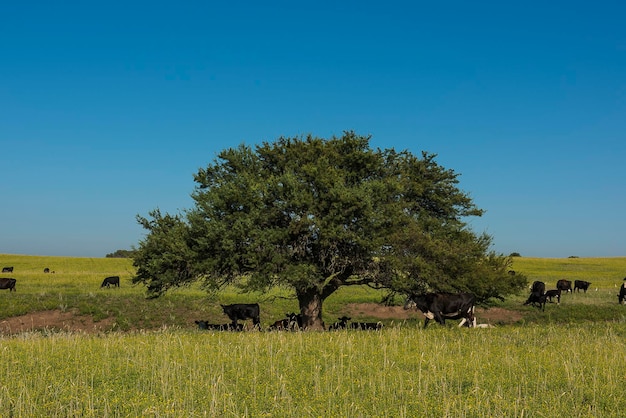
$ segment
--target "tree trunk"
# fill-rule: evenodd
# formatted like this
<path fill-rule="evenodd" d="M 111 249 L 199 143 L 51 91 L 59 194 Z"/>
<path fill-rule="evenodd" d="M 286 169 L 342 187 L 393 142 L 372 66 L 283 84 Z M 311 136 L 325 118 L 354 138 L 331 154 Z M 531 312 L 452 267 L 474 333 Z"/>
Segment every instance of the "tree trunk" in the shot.
<path fill-rule="evenodd" d="M 297 295 L 302 316 L 303 328 L 307 330 L 326 330 L 322 319 L 322 308 L 323 300 L 321 293 L 315 288 L 311 288 L 303 291 L 297 291 Z"/>

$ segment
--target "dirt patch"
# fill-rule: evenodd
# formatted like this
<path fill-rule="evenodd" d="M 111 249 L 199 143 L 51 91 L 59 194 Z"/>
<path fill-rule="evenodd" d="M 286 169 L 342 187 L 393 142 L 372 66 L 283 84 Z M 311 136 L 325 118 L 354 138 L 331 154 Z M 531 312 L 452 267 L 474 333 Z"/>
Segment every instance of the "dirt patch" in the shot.
<path fill-rule="evenodd" d="M 512 324 L 517 322 L 524 318 L 522 312 L 501 308 L 495 307 L 490 309 L 476 308 L 475 314 L 478 323 L 485 323 L 493 325 L 497 325 L 499 324 L 503 325 Z"/>
<path fill-rule="evenodd" d="M 114 322 L 114 318 L 109 318 L 96 322 L 88 315 L 79 315 L 74 311 L 63 312 L 59 310 L 44 311 L 31 313 L 25 315 L 8 318 L 0 320 L 0 333 L 5 334 L 15 334 L 29 331 L 44 330 L 55 330 L 75 332 L 100 332 L 112 329 Z"/>
<path fill-rule="evenodd" d="M 347 304 L 343 311 L 345 315 L 355 319 L 375 318 L 381 320 L 388 320 L 395 319 L 400 320 L 415 319 L 420 320 L 424 318 L 420 311 L 412 310 L 405 310 L 400 306 L 385 306 L 373 303 Z M 485 323 L 493 325 L 501 325 L 512 324 L 522 319 L 523 316 L 521 312 L 495 307 L 490 309 L 477 308 L 475 314 L 478 323 Z"/>

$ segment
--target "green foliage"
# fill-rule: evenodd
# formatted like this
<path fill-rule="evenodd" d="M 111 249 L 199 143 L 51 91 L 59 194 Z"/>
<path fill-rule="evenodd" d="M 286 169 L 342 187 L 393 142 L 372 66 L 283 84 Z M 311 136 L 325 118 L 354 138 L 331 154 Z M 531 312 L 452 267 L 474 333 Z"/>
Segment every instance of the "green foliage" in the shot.
<path fill-rule="evenodd" d="M 134 256 L 135 250 L 127 250 L 119 249 L 112 253 L 106 254 L 105 258 L 131 258 Z"/>
<path fill-rule="evenodd" d="M 141 283 L 147 286 L 147 292 L 150 297 L 158 297 L 168 289 L 188 285 L 196 279 L 190 261 L 193 255 L 188 245 L 188 228 L 180 217 L 167 214 L 162 216 L 158 209 L 150 212 L 151 220 L 137 215 L 137 220 L 148 232 L 145 239 L 140 242 L 138 250 L 133 255 L 133 265 L 138 269 L 132 280 L 133 284 Z"/>
<path fill-rule="evenodd" d="M 322 301 L 343 286 L 368 285 L 396 292 L 442 290 L 467 290 L 476 292 L 479 299 L 484 302 L 518 292 L 525 283 L 523 275 L 512 278 L 505 273 L 509 259 L 487 252 L 492 239 L 486 235 L 477 235 L 467 228 L 465 218 L 483 215 L 467 194 L 458 189 L 458 174 L 437 164 L 434 155 L 425 153 L 419 158 L 406 151 L 370 149 L 368 138 L 346 131 L 342 137 L 325 140 L 309 136 L 305 138 L 283 138 L 251 148 L 243 145 L 222 151 L 214 163 L 198 171 L 194 178 L 198 186 L 192 195 L 196 205 L 183 218 L 152 212 L 149 219 L 137 217 L 149 234 L 140 244 L 134 259 L 138 272 L 134 282 L 146 285 L 151 296 L 158 296 L 169 289 L 199 280 L 206 289 L 214 290 L 228 284 L 235 284 L 248 291 L 264 291 L 278 284 L 294 289 L 305 317 L 320 322 Z"/>

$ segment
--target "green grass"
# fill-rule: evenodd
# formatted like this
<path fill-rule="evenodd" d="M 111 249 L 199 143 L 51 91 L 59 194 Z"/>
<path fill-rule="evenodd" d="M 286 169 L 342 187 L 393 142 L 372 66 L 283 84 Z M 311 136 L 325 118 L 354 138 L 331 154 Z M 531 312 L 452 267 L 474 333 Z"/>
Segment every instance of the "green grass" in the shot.
<path fill-rule="evenodd" d="M 157 300 L 146 300 L 143 288 L 131 286 L 132 267 L 129 259 L 77 259 L 0 255 L 0 265 L 14 265 L 18 292 L 0 291 L 0 319 L 45 309 L 73 310 L 99 318 L 115 317 L 115 331 L 92 334 L 60 332 L 48 329 L 11 336 L 0 336 L 0 351 L 5 354 L 0 365 L 0 417 L 120 417 L 124 416 L 185 417 L 530 417 L 621 417 L 626 407 L 622 384 L 626 373 L 626 307 L 617 304 L 616 289 L 626 271 L 626 259 L 516 259 L 513 268 L 552 287 L 559 278 L 588 280 L 593 283 L 591 292 L 565 295 L 561 305 L 547 305 L 545 312 L 523 305 L 526 293 L 510 298 L 500 306 L 524 314 L 516 324 L 488 329 L 462 329 L 432 325 L 424 331 L 416 320 L 388 326 L 380 332 L 341 331 L 300 333 L 274 332 L 219 333 L 195 330 L 192 320 L 198 317 L 226 323 L 218 303 L 260 301 L 265 324 L 297 308 L 297 302 L 286 289 L 277 289 L 267 295 L 241 295 L 231 290 L 210 298 L 195 287 L 174 291 Z M 343 289 L 330 297 L 324 305 L 327 323 L 340 314 L 348 303 L 379 302 L 381 294 L 368 289 Z M 122 279 L 121 289 L 99 289 L 103 277 L 118 274 Z M 46 265 L 57 273 L 43 274 Z"/>
<path fill-rule="evenodd" d="M 381 332 L 271 333 L 221 333 L 190 331 L 172 331 L 107 335 L 35 334 L 0 340 L 0 349 L 10 354 L 0 365 L 0 398 L 1 416 L 94 417 L 130 416 L 189 417 L 321 417 L 460 417 L 529 416 L 620 417 L 626 408 L 622 385 L 626 370 L 623 354 L 626 349 L 626 323 L 593 326 L 532 326 L 474 330 L 436 327 L 426 330 L 415 328 L 390 328 Z"/>

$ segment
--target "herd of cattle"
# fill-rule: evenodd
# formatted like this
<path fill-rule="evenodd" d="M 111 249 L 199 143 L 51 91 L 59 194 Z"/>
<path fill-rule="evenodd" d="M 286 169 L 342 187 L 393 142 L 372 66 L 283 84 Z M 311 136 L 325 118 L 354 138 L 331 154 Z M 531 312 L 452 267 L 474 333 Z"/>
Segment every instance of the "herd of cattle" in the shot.
<path fill-rule="evenodd" d="M 12 291 L 16 291 L 15 287 L 16 283 L 16 279 L 12 278 L 0 278 L 0 289 L 7 289 L 11 292 Z M 120 280 L 119 276 L 109 276 L 104 279 L 101 285 L 101 288 L 113 286 L 116 287 L 120 287 Z M 14 267 L 2 267 L 2 273 L 11 273 L 14 271 Z M 43 273 L 56 273 L 47 267 L 43 269 Z"/>
<path fill-rule="evenodd" d="M 574 286 L 572 289 L 572 281 L 562 279 L 557 281 L 556 288 L 546 291 L 545 283 L 541 281 L 536 281 L 532 284 L 530 294 L 524 305 L 532 305 L 544 310 L 547 302 L 553 302 L 553 299 L 556 299 L 556 303 L 560 305 L 561 296 L 562 292 L 568 293 L 579 292 L 582 290 L 585 294 L 589 288 L 591 283 L 587 281 L 579 280 L 574 280 Z M 620 304 L 622 303 L 622 291 L 626 297 L 626 280 L 620 289 L 620 294 L 618 295 Z"/>
<path fill-rule="evenodd" d="M 440 292 L 423 294 L 409 294 L 403 309 L 415 308 L 422 312 L 425 317 L 424 328 L 428 325 L 429 321 L 435 319 L 440 325 L 445 325 L 445 319 L 461 319 L 458 326 L 477 327 L 476 320 L 474 315 L 476 298 L 472 293 L 453 293 Z M 253 328 L 260 330 L 260 307 L 258 303 L 242 304 L 221 305 L 223 312 L 232 322 L 224 324 L 213 324 L 203 320 L 196 320 L 195 324 L 203 330 L 238 331 L 244 330 L 245 326 L 237 321 L 252 320 Z M 532 305 L 544 310 L 547 302 L 555 302 L 560 305 L 562 293 L 586 292 L 592 283 L 582 280 L 575 280 L 573 288 L 570 280 L 561 279 L 556 282 L 556 289 L 546 290 L 545 282 L 537 281 L 532 284 L 530 295 L 523 305 Z M 383 328 L 383 322 L 350 322 L 350 317 L 342 316 L 336 322 L 329 326 L 328 330 L 354 329 L 359 330 L 379 330 Z M 286 313 L 285 318 L 275 321 L 268 330 L 299 330 L 304 329 L 302 315 L 294 313 Z M 120 287 L 120 276 L 109 276 L 102 281 L 101 288 Z M 0 278 L 0 289 L 15 291 L 16 279 L 12 278 Z M 618 298 L 619 304 L 626 304 L 626 277 L 620 288 Z M 14 267 L 2 267 L 2 273 L 13 273 Z M 45 268 L 43 273 L 51 273 L 50 268 Z"/>
<path fill-rule="evenodd" d="M 231 321 L 230 323 L 220 324 L 212 324 L 204 320 L 198 320 L 194 321 L 198 328 L 202 330 L 235 331 L 241 331 L 245 329 L 244 324 L 237 322 L 251 319 L 253 324 L 253 329 L 261 330 L 260 319 L 260 307 L 258 303 L 245 304 L 241 304 L 220 305 L 224 313 Z M 304 329 L 303 318 L 301 314 L 292 313 L 285 314 L 285 318 L 276 321 L 267 329 L 270 331 L 296 331 Z M 379 330 L 383 328 L 383 324 L 381 321 L 375 322 L 354 322 L 348 323 L 352 318 L 344 316 L 328 328 L 330 330 L 350 329 L 359 330 Z"/>
<path fill-rule="evenodd" d="M 410 294 L 403 309 L 417 308 L 424 314 L 425 318 L 424 328 L 428 325 L 430 320 L 435 319 L 439 324 L 445 325 L 445 319 L 461 319 L 460 326 L 476 327 L 476 320 L 474 315 L 475 305 L 475 295 L 468 293 L 430 293 L 423 295 Z M 260 307 L 258 303 L 244 304 L 221 305 L 223 312 L 232 322 L 224 324 L 213 324 L 205 320 L 198 320 L 194 321 L 198 328 L 204 330 L 233 331 L 240 331 L 245 328 L 243 324 L 238 322 L 252 319 L 253 329 L 261 330 L 260 321 Z M 327 330 L 340 330 L 345 329 L 378 331 L 382 329 L 384 325 L 381 321 L 375 322 L 351 322 L 351 317 L 343 316 L 336 322 L 329 326 Z M 302 314 L 287 313 L 284 318 L 276 321 L 267 329 L 271 331 L 287 330 L 292 331 L 304 329 Z"/>

